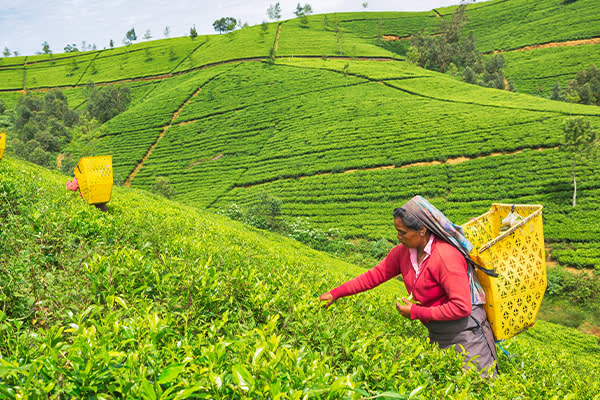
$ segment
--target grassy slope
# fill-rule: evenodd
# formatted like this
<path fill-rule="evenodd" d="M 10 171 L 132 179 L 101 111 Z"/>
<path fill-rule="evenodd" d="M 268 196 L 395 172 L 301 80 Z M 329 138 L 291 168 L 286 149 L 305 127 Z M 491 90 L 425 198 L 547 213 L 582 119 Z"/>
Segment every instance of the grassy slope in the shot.
<path fill-rule="evenodd" d="M 598 4 L 593 0 L 580 0 L 564 5 L 562 0 L 493 0 L 491 1 L 467 5 L 467 16 L 469 20 L 465 27 L 466 32 L 473 31 L 479 50 L 483 52 L 490 52 L 496 50 L 508 50 L 536 44 L 596 37 L 600 35 Z M 434 33 L 438 30 L 440 19 L 434 12 L 423 13 L 365 12 L 348 14 L 336 14 L 340 19 L 340 26 L 362 37 L 374 39 L 379 31 L 385 35 L 407 36 L 423 30 L 429 33 Z M 435 10 L 444 18 L 449 18 L 457 7 L 448 7 Z"/>
<path fill-rule="evenodd" d="M 598 4 L 593 0 L 580 0 L 564 5 L 562 0 L 537 1 L 517 0 L 498 0 L 491 2 L 485 6 L 474 7 L 473 11 L 468 13 L 470 20 L 465 29 L 473 31 L 478 41 L 478 48 L 482 51 L 488 51 L 504 49 L 512 49 L 534 44 L 596 37 L 600 35 L 600 15 L 598 11 Z"/>
<path fill-rule="evenodd" d="M 505 73 L 513 82 L 517 91 L 534 94 L 540 93 L 539 88 L 543 96 L 551 97 L 554 84 L 558 82 L 561 88 L 567 87 L 569 81 L 575 78 L 577 72 L 587 68 L 593 64 L 600 67 L 600 44 L 589 44 L 572 47 L 547 48 L 527 51 L 508 52 L 503 54 L 506 61 Z"/>
<path fill-rule="evenodd" d="M 115 187 L 107 213 L 101 213 L 64 189 L 65 176 L 6 157 L 0 162 L 0 250 L 0 266 L 12 279 L 2 281 L 0 304 L 0 392 L 4 398 L 46 396 L 85 397 L 101 393 L 107 396 L 129 395 L 139 398 L 217 398 L 270 397 L 298 398 L 308 395 L 331 398 L 373 396 L 389 390 L 407 396 L 415 390 L 420 398 L 563 398 L 569 394 L 579 399 L 592 399 L 599 391 L 600 348 L 595 337 L 544 322 L 504 344 L 516 357 L 513 361 L 500 354 L 501 375 L 493 382 L 483 383 L 474 372 L 462 372 L 458 356 L 427 345 L 423 326 L 400 318 L 392 306 L 393 297 L 403 292 L 401 283 L 394 280 L 368 293 L 339 301 L 331 310 L 321 309 L 316 298 L 321 292 L 360 272 L 357 268 L 270 233 L 253 230 L 219 216 L 164 200 L 140 191 Z"/>
<path fill-rule="evenodd" d="M 279 23 L 270 23 L 265 31 L 258 25 L 225 35 L 200 36 L 193 41 L 187 37 L 159 40 L 134 44 L 127 47 L 89 52 L 4 58 L 0 60 L 0 90 L 18 90 L 24 88 L 42 88 L 60 85 L 84 84 L 88 82 L 103 82 L 176 73 L 231 59 L 258 57 L 267 57 L 274 44 Z M 467 15 L 471 19 L 466 29 L 474 32 L 480 50 L 486 52 L 501 49 L 507 50 L 535 44 L 600 36 L 597 5 L 594 0 L 580 0 L 564 6 L 561 0 L 544 1 L 500 0 L 468 5 Z M 399 57 L 375 45 L 377 34 L 406 36 L 422 30 L 433 33 L 437 31 L 440 18 L 432 11 L 420 13 L 366 12 L 356 13 L 343 13 L 310 16 L 306 27 L 297 20 L 282 21 L 280 43 L 276 56 L 296 55 L 333 56 L 342 54 L 348 56 L 376 56 Z M 544 94 L 549 91 L 553 81 L 547 82 L 547 70 L 539 70 L 539 77 L 544 85 L 521 84 L 533 78 L 528 65 L 517 62 L 507 69 L 507 77 L 515 82 L 518 90 L 537 95 L 537 86 L 544 86 Z M 567 82 L 581 67 L 596 61 L 594 57 L 578 54 L 579 64 L 560 65 L 561 82 Z M 12 93 L 0 93 L 0 97 L 9 105 L 14 104 Z M 436 10 L 447 19 L 453 11 L 453 7 Z M 545 54 L 540 54 L 538 65 L 549 61 Z"/>
<path fill-rule="evenodd" d="M 197 77 L 182 76 L 147 97 L 146 101 L 111 121 L 98 151 L 114 153 L 116 175 L 123 180 L 166 125 L 168 129 L 132 183 L 141 188 L 151 188 L 157 175 L 168 176 L 176 188 L 177 199 L 198 205 L 223 208 L 234 202 L 245 207 L 255 203 L 263 190 L 283 199 L 286 215 L 305 217 L 324 228 L 339 227 L 347 235 L 376 239 L 393 236 L 389 223 L 389 211 L 418 192 L 436 200 L 438 205 L 461 223 L 487 210 L 493 201 L 541 203 L 546 206 L 546 239 L 562 250 L 554 254 L 560 261 L 585 267 L 600 265 L 594 221 L 597 217 L 598 180 L 591 164 L 581 166 L 578 209 L 568 207 L 570 194 L 570 158 L 554 149 L 561 139 L 560 123 L 571 114 L 585 115 L 596 126 L 600 126 L 598 108 L 549 101 L 545 99 L 472 86 L 398 61 L 385 62 L 305 59 L 281 59 L 276 65 L 248 63 L 226 65 L 197 72 Z M 376 167 L 396 166 L 458 158 L 488 157 L 456 165 L 438 165 L 405 169 L 364 171 L 356 174 L 318 174 Z M 162 99 L 166 99 L 172 113 L 178 110 L 177 117 L 168 125 L 170 118 Z M 568 236 L 559 227 L 567 221 L 572 228 Z"/>
<path fill-rule="evenodd" d="M 579 0 L 570 4 L 563 4 L 562 0 L 541 1 L 519 0 L 499 0 L 468 5 L 466 16 L 470 19 L 464 29 L 468 32 L 473 32 L 479 50 L 486 53 L 496 50 L 510 50 L 532 45 L 600 37 L 600 9 L 594 0 Z M 569 48 L 503 53 L 506 60 L 505 76 L 515 84 L 517 91 L 532 94 L 539 94 L 538 87 L 542 88 L 542 94 L 549 97 L 551 89 L 557 79 L 563 88 L 568 81 L 574 78 L 577 72 L 593 63 L 598 64 L 597 47 L 586 46 L 582 48 Z M 407 36 L 423 30 L 429 33 L 436 33 L 440 20 L 434 13 L 389 13 L 372 13 L 338 14 L 343 28 L 362 37 L 374 39 L 377 32 L 390 35 Z M 449 18 L 456 7 L 449 7 L 436 10 L 445 18 Z"/>
<path fill-rule="evenodd" d="M 167 132 L 132 184 L 148 189 L 157 173 L 169 176 L 178 189 L 179 199 L 201 205 L 225 206 L 233 200 L 249 206 L 265 188 L 279 194 L 283 183 L 278 180 L 333 171 L 434 161 L 463 156 L 474 157 L 531 148 L 556 146 L 560 137 L 559 125 L 566 114 L 597 115 L 596 109 L 559 103 L 470 86 L 397 62 L 378 63 L 328 60 L 294 60 L 291 55 L 335 56 L 340 50 L 347 55 L 390 56 L 386 51 L 375 46 L 371 32 L 394 33 L 394 29 L 436 26 L 439 19 L 432 13 L 355 13 L 328 15 L 311 16 L 307 28 L 295 20 L 269 24 L 265 32 L 258 26 L 223 35 L 154 41 L 121 48 L 86 53 L 4 59 L 0 72 L 7 89 L 34 82 L 39 87 L 64 84 L 70 63 L 78 63 L 77 81 L 108 81 L 163 74 L 169 79 L 133 83 L 135 104 L 130 111 L 108 122 L 97 152 L 114 154 L 117 180 L 123 182 L 162 132 Z M 594 221 L 598 189 L 593 176 L 585 178 L 580 198 L 582 207 L 577 212 L 563 209 L 569 198 L 568 158 L 549 149 L 541 159 L 552 164 L 552 173 L 542 174 L 520 156 L 506 155 L 506 176 L 513 170 L 527 171 L 516 184 L 505 177 L 500 183 L 486 176 L 475 183 L 486 192 L 489 185 L 499 189 L 483 197 L 468 195 L 466 188 L 456 189 L 457 179 L 452 193 L 435 178 L 432 189 L 423 189 L 423 180 L 416 181 L 425 193 L 435 198 L 456 218 L 464 220 L 487 208 L 491 201 L 538 201 L 547 204 L 549 240 L 557 243 L 559 261 L 581 266 L 599 265 L 593 229 L 588 235 L 574 222 L 570 222 L 577 237 L 564 237 L 557 224 L 584 215 L 584 221 Z M 290 215 L 307 216 L 326 227 L 342 222 L 348 235 L 376 238 L 388 235 L 387 210 L 415 192 L 417 186 L 403 190 L 394 185 L 395 172 L 372 171 L 365 176 L 395 195 L 350 187 L 343 193 L 315 191 L 313 179 L 295 183 L 297 196 L 283 206 Z M 594 3 L 581 0 L 566 6 L 559 3 L 514 0 L 470 4 L 471 26 L 481 40 L 491 42 L 497 32 L 553 21 L 553 30 L 529 29 L 521 35 L 512 35 L 511 47 L 561 39 L 577 14 L 577 25 L 588 35 L 596 34 Z M 268 55 L 280 26 L 277 56 L 288 55 L 277 67 L 229 64 L 177 75 L 219 61 Z M 465 174 L 468 166 L 427 168 L 423 171 L 434 176 Z M 82 88 L 67 89 L 72 106 L 85 106 Z M 8 106 L 16 100 L 15 92 L 5 92 Z M 331 188 L 339 176 L 323 177 Z M 357 209 L 369 217 L 356 222 Z M 341 203 L 349 209 L 339 221 Z M 530 70 L 524 61 L 515 70 Z M 270 183 L 245 190 L 241 186 Z M 499 23 L 503 29 L 482 29 Z M 26 72 L 20 77 L 11 75 L 19 69 Z M 478 162 L 486 169 L 493 160 Z M 438 10 L 447 17 L 453 9 Z M 361 148 L 361 158 L 356 157 L 357 148 Z M 447 202 L 459 204 L 454 210 Z M 550 54 L 539 50 L 540 57 Z"/>

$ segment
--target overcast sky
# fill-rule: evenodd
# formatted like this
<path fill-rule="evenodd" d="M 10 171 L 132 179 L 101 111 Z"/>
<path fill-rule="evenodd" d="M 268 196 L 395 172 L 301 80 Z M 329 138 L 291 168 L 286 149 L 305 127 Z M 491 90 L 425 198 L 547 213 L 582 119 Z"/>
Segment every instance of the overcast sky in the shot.
<path fill-rule="evenodd" d="M 80 50 L 82 41 L 88 45 L 95 44 L 98 49 L 109 47 L 109 41 L 113 39 L 115 46 L 121 46 L 127 31 L 134 27 L 139 42 L 148 29 L 154 39 L 164 38 L 165 27 L 169 27 L 171 37 L 187 35 L 194 24 L 199 34 L 215 34 L 211 23 L 223 16 L 233 17 L 253 25 L 268 21 L 266 10 L 270 4 L 274 4 L 277 0 L 173 0 L 167 1 L 147 0 L 0 0 L 0 54 L 7 48 L 12 52 L 18 51 L 19 55 L 30 55 L 41 52 L 43 42 L 47 40 L 53 53 L 63 53 L 65 45 L 75 43 Z M 445 6 L 459 4 L 460 0 L 367 0 L 367 11 L 423 11 Z M 300 4 L 310 3 L 314 14 L 347 11 L 363 11 L 363 0 L 331 0 L 307 1 L 301 0 Z M 282 19 L 292 18 L 298 0 L 280 0 Z"/>

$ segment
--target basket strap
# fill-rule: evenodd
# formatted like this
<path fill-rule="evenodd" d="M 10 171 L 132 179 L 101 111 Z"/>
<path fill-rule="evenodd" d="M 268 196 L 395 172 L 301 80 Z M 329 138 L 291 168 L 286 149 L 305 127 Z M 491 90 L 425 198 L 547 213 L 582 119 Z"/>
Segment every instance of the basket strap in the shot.
<path fill-rule="evenodd" d="M 503 352 L 510 360 L 516 356 L 514 355 L 504 348 L 501 343 L 505 341 L 503 340 L 496 340 L 495 343 Z"/>
<path fill-rule="evenodd" d="M 498 277 L 498 275 L 493 268 L 491 269 L 486 268 L 480 265 L 475 262 L 469 257 L 464 257 L 468 260 L 466 261 L 469 262 L 475 267 L 476 267 L 489 276 L 494 277 Z"/>

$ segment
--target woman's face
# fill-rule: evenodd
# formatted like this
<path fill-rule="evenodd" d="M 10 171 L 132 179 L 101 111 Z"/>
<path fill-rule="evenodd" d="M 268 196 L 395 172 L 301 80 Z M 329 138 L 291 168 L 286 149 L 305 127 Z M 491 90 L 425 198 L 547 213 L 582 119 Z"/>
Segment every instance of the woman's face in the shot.
<path fill-rule="evenodd" d="M 409 248 L 414 248 L 418 247 L 421 243 L 423 239 L 423 235 L 420 234 L 419 231 L 406 227 L 401 218 L 394 218 L 394 224 L 396 229 L 398 233 L 397 237 L 402 244 Z"/>

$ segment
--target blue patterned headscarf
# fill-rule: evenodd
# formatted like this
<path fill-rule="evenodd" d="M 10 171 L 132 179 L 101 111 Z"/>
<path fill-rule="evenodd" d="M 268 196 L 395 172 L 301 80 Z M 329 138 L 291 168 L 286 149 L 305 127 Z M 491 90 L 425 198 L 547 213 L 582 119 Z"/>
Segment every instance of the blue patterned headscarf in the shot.
<path fill-rule="evenodd" d="M 401 207 L 418 220 L 420 224 L 424 226 L 439 238 L 449 243 L 458 249 L 463 255 L 468 256 L 474 247 L 466 238 L 462 227 L 454 224 L 440 211 L 422 196 L 417 195 Z"/>

